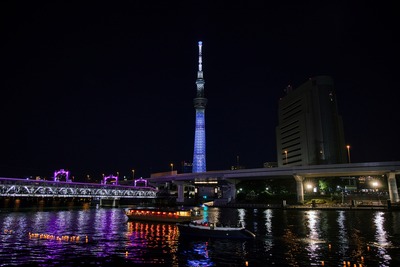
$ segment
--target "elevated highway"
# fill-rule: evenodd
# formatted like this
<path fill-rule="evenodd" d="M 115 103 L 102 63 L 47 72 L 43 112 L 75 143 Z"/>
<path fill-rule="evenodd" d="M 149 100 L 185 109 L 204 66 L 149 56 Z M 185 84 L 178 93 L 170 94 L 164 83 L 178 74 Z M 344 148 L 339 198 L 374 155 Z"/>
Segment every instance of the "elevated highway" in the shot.
<path fill-rule="evenodd" d="M 183 201 L 183 186 L 186 184 L 220 184 L 224 181 L 229 183 L 231 190 L 230 198 L 234 200 L 236 193 L 235 184 L 240 181 L 251 180 L 274 179 L 286 179 L 291 176 L 296 183 L 297 195 L 297 199 L 300 203 L 304 202 L 304 187 L 303 183 L 306 178 L 312 178 L 358 176 L 379 176 L 386 175 L 388 182 L 388 188 L 391 201 L 395 203 L 400 201 L 398 191 L 396 179 L 396 175 L 400 174 L 400 162 L 396 161 L 390 162 L 379 162 L 359 163 L 339 164 L 300 166 L 290 166 L 270 168 L 241 169 L 237 170 L 210 171 L 199 173 L 189 173 L 151 177 L 147 180 L 153 184 L 159 184 L 168 182 L 172 182 L 178 184 L 178 201 Z"/>

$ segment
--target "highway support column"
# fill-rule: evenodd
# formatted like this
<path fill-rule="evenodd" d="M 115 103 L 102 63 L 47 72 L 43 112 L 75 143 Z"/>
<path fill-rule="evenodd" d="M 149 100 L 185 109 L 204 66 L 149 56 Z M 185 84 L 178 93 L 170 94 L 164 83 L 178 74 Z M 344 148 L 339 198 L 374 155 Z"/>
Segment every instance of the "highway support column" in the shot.
<path fill-rule="evenodd" d="M 304 187 L 303 185 L 304 177 L 296 174 L 292 175 L 294 176 L 296 182 L 297 200 L 298 203 L 304 203 Z"/>
<path fill-rule="evenodd" d="M 398 191 L 395 174 L 396 173 L 392 171 L 387 174 L 388 180 L 388 188 L 390 199 L 390 200 L 392 203 L 396 203 L 400 201 Z"/>
<path fill-rule="evenodd" d="M 177 185 L 177 190 L 178 196 L 176 202 L 179 203 L 184 203 L 184 185 L 185 187 L 184 183 L 176 183 Z"/>
<path fill-rule="evenodd" d="M 231 179 L 226 181 L 228 182 L 227 184 L 228 188 L 226 196 L 229 200 L 229 202 L 235 202 L 237 194 L 236 189 L 236 184 L 240 181 L 235 179 Z"/>

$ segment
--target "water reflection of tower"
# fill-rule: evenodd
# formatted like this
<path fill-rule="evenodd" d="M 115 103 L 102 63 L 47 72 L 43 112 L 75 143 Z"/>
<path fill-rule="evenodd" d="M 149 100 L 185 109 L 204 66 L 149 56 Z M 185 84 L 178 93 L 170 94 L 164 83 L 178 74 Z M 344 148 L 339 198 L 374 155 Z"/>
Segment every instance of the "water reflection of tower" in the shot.
<path fill-rule="evenodd" d="M 205 108 L 208 100 L 204 96 L 204 83 L 202 67 L 202 42 L 200 41 L 198 42 L 199 52 L 199 57 L 197 78 L 196 82 L 197 90 L 197 94 L 195 99 L 194 97 L 194 106 L 196 111 L 195 134 L 193 160 L 192 172 L 195 173 L 202 172 L 206 172 L 206 151 L 205 128 Z"/>

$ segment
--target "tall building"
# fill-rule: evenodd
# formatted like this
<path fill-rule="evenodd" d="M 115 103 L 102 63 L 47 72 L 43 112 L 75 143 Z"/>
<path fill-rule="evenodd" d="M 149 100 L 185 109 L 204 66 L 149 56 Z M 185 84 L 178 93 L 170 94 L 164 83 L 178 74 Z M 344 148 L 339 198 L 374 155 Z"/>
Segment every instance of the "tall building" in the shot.
<path fill-rule="evenodd" d="M 204 96 L 204 83 L 202 67 L 202 43 L 200 40 L 198 43 L 199 52 L 198 69 L 196 82 L 197 88 L 197 94 L 195 99 L 194 97 L 194 107 L 196 111 L 195 131 L 194 146 L 192 173 L 205 172 L 206 170 L 206 149 L 205 126 L 205 108 L 208 100 Z"/>
<path fill-rule="evenodd" d="M 296 89 L 292 90 L 290 86 L 286 89 L 286 95 L 279 102 L 278 126 L 276 128 L 276 133 L 277 155 L 278 166 L 299 166 L 346 163 L 347 162 L 342 119 L 338 114 L 336 97 L 332 79 L 328 76 L 317 76 L 310 79 Z"/>

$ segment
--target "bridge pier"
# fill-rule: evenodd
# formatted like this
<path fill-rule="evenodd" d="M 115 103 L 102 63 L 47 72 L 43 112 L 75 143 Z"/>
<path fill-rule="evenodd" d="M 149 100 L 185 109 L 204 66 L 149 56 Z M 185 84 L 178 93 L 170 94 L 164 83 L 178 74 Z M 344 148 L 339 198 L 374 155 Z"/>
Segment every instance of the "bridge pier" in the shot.
<path fill-rule="evenodd" d="M 297 202 L 300 203 L 304 203 L 304 187 L 303 183 L 304 179 L 304 176 L 298 175 L 294 174 L 296 175 L 293 175 L 295 179 L 296 183 L 297 198 Z"/>
<path fill-rule="evenodd" d="M 239 182 L 236 179 L 231 181 L 227 180 L 228 181 L 227 188 L 228 186 L 228 190 L 226 192 L 226 198 L 227 198 L 231 201 L 229 202 L 234 202 L 236 199 L 237 192 L 236 191 L 236 184 Z"/>
<path fill-rule="evenodd" d="M 182 183 L 177 183 L 177 190 L 178 196 L 176 202 L 179 203 L 184 203 L 184 184 Z"/>
<path fill-rule="evenodd" d="M 390 172 L 387 174 L 388 180 L 388 188 L 390 199 L 390 200 L 392 203 L 396 203 L 400 201 L 398 191 L 395 174 L 395 172 Z"/>
<path fill-rule="evenodd" d="M 182 204 L 186 203 L 186 204 L 194 202 L 196 194 L 196 188 L 192 183 L 178 182 L 174 181 L 177 187 L 177 193 L 178 195 L 176 201 L 177 204 Z"/>
<path fill-rule="evenodd" d="M 118 207 L 119 205 L 119 198 L 100 198 L 100 203 L 98 204 L 102 207 Z"/>

